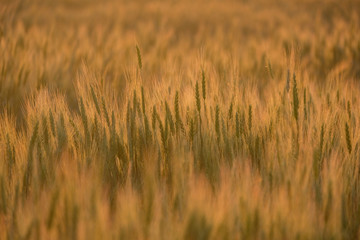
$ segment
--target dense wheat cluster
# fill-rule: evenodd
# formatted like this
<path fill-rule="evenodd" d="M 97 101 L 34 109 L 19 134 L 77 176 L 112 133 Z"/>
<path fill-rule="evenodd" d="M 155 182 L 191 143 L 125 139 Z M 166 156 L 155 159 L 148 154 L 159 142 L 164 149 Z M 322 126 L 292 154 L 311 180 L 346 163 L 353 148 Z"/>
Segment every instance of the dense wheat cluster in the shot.
<path fill-rule="evenodd" d="M 1 0 L 0 5 L 0 239 L 230 239 L 360 239 L 360 1 L 310 0 L 160 0 L 154 1 L 96 0 Z"/>

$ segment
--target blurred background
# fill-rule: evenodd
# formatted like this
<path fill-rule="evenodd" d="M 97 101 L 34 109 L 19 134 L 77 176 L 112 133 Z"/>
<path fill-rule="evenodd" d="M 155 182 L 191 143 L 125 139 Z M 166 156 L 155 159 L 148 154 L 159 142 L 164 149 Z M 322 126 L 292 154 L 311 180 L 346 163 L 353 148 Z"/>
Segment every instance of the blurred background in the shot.
<path fill-rule="evenodd" d="M 359 23 L 360 2 L 348 0 L 339 1 L 327 0 L 247 0 L 203 1 L 199 0 L 159 1 L 124 1 L 106 0 L 102 1 L 84 0 L 39 1 L 35 0 L 12 1 L 2 0 L 0 4 L 0 106 L 9 108 L 16 112 L 20 110 L 22 99 L 37 89 L 44 87 L 66 93 L 70 106 L 76 107 L 73 82 L 81 64 L 85 64 L 110 87 L 121 94 L 131 80 L 129 70 L 136 65 L 136 44 L 140 47 L 144 64 L 142 77 L 146 86 L 151 89 L 159 81 L 170 86 L 174 81 L 170 75 L 177 76 L 185 82 L 199 72 L 201 67 L 207 68 L 221 82 L 249 78 L 255 79 L 264 88 L 268 82 L 267 67 L 270 63 L 276 80 L 282 81 L 287 68 L 300 68 L 321 81 L 341 75 L 351 78 L 360 78 L 360 38 Z M 291 54 L 296 55 L 291 63 Z"/>

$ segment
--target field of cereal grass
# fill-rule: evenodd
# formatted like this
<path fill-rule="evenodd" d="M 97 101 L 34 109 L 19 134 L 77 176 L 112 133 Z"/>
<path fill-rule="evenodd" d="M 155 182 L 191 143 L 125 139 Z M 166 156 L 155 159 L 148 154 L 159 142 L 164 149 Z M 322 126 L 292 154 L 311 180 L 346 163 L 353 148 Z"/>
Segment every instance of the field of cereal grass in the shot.
<path fill-rule="evenodd" d="M 360 239 L 360 233 L 360 87 L 360 3 L 353 0 L 334 1 L 330 0 L 241 0 L 193 0 L 121 1 L 69 0 L 54 1 L 26 0 L 2 0 L 0 7 L 0 239 L 301 239 Z"/>

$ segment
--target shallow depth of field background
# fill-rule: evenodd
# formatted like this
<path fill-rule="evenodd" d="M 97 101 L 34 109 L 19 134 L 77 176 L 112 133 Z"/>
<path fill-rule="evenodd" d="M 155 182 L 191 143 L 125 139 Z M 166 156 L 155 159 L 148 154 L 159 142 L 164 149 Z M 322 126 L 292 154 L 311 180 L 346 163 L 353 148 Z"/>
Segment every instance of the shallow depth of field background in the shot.
<path fill-rule="evenodd" d="M 160 0 L 156 1 L 34 0 L 1 0 L 0 5 L 0 239 L 287 239 L 360 239 L 360 2 L 353 0 L 334 1 L 330 0 Z"/>

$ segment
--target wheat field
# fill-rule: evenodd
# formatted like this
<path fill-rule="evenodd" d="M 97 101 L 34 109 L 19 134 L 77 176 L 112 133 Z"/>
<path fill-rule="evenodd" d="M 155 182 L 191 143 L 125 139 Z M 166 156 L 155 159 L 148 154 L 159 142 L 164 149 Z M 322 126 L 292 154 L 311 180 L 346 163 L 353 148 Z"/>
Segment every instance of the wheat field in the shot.
<path fill-rule="evenodd" d="M 0 0 L 0 239 L 182 239 L 197 240 L 220 239 L 360 239 L 360 2 L 356 0 L 159 0 L 153 1 L 131 0 Z"/>

